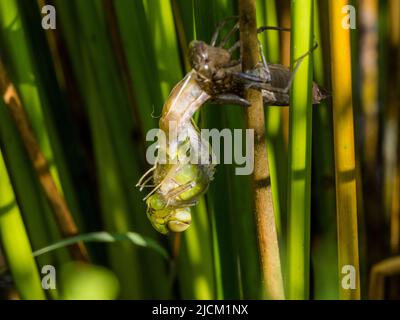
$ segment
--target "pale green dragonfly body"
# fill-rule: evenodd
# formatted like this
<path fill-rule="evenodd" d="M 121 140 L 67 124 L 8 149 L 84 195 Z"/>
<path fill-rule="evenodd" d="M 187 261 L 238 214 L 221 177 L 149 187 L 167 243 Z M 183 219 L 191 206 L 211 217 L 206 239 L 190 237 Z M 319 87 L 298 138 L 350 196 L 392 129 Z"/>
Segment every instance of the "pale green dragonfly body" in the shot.
<path fill-rule="evenodd" d="M 192 121 L 193 114 L 211 97 L 199 87 L 195 78 L 195 72 L 191 71 L 174 88 L 164 106 L 162 116 L 160 120 L 160 128 L 167 138 L 166 144 L 166 150 L 158 150 L 159 154 L 164 153 L 166 162 L 162 163 L 156 163 L 141 179 L 138 184 L 142 188 L 146 186 L 146 177 L 151 174 L 153 190 L 145 197 L 147 205 L 147 215 L 154 228 L 161 233 L 166 234 L 170 231 L 179 232 L 186 230 L 191 222 L 191 212 L 190 207 L 196 205 L 199 199 L 206 191 L 214 173 L 214 166 L 211 162 L 203 164 L 195 163 L 190 163 L 186 153 L 190 149 L 190 154 L 196 157 L 205 152 L 207 159 L 212 151 L 207 141 L 203 140 L 197 128 Z M 179 132 L 179 139 L 169 139 L 169 133 L 173 130 Z M 160 149 L 165 147 L 160 145 Z"/>

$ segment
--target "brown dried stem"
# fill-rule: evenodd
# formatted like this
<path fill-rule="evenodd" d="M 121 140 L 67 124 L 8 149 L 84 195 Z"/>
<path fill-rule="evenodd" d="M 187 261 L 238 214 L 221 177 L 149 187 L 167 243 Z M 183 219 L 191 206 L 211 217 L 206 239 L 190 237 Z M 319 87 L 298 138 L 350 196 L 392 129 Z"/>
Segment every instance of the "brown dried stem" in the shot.
<path fill-rule="evenodd" d="M 266 145 L 264 106 L 261 92 L 253 89 L 248 89 L 245 94 L 245 98 L 252 104 L 247 110 L 247 127 L 254 130 L 255 139 L 254 152 L 254 170 L 252 178 L 253 188 L 253 199 L 255 212 L 257 232 L 262 273 L 266 292 L 271 299 L 284 299 L 284 293 L 279 250 L 272 197 L 269 168 Z M 256 0 L 240 0 L 239 4 L 242 65 L 243 71 L 253 69 L 260 60 L 259 53 L 259 48 L 257 36 L 256 11 Z"/>

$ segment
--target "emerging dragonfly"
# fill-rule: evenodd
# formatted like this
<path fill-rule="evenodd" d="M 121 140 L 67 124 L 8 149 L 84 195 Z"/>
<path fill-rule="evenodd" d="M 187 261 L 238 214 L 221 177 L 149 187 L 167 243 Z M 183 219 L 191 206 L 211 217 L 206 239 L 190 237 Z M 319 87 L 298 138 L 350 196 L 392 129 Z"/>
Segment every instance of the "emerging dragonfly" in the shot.
<path fill-rule="evenodd" d="M 224 49 L 232 35 L 240 28 L 237 22 L 217 46 L 220 31 L 228 21 L 237 17 L 230 17 L 221 22 L 213 36 L 210 45 L 202 41 L 193 41 L 190 45 L 189 51 L 192 69 L 173 89 L 164 105 L 159 123 L 160 128 L 167 138 L 166 144 L 159 144 L 158 155 L 162 154 L 166 160 L 162 162 L 157 160 L 153 167 L 142 176 L 137 185 L 142 190 L 146 187 L 153 187 L 152 191 L 144 198 L 147 204 L 147 215 L 154 228 L 161 233 L 166 234 L 170 231 L 175 232 L 182 232 L 190 226 L 191 220 L 191 214 L 190 207 L 196 205 L 201 195 L 205 193 L 214 174 L 214 165 L 209 161 L 201 161 L 197 163 L 188 162 L 188 149 L 192 159 L 211 159 L 212 150 L 207 141 L 202 138 L 192 119 L 195 112 L 207 101 L 218 104 L 236 104 L 249 107 L 249 102 L 242 97 L 245 89 L 251 87 L 262 90 L 265 105 L 289 105 L 289 91 L 293 76 L 302 60 L 309 52 L 299 59 L 293 73 L 287 68 L 281 65 L 267 64 L 260 45 L 261 62 L 255 69 L 248 72 L 242 72 L 240 60 L 233 60 L 232 53 L 240 47 L 240 40 L 228 49 Z M 313 103 L 319 103 L 325 96 L 318 86 L 314 83 L 313 90 Z M 281 29 L 273 27 L 262 27 L 257 30 L 261 32 L 268 29 Z M 171 132 L 180 133 L 170 135 Z"/>

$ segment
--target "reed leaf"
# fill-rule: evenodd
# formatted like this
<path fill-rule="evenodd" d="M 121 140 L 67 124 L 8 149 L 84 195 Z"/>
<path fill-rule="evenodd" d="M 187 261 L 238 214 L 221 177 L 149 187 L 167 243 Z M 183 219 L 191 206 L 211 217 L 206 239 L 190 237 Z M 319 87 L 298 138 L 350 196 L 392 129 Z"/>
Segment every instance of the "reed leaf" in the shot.
<path fill-rule="evenodd" d="M 45 299 L 45 295 L 41 285 L 41 281 L 39 275 L 35 260 L 32 255 L 32 250 L 15 196 L 8 174 L 1 151 L 0 152 L 0 174 L 1 178 L 0 187 L 0 238 L 8 263 L 11 272 L 19 294 L 22 299 Z"/>
<path fill-rule="evenodd" d="M 335 193 L 333 144 L 331 103 L 324 101 L 313 109 L 313 152 L 312 167 L 313 171 L 312 184 L 312 215 L 313 233 L 311 252 L 314 277 L 313 299 L 338 299 L 338 289 L 337 284 L 339 280 L 337 272 L 337 239 Z M 314 70 L 315 82 L 323 88 L 328 88 L 330 72 L 329 58 L 329 22 L 321 17 L 328 15 L 328 3 L 314 0 L 314 28 L 315 40 L 318 44 L 318 48 L 313 53 Z"/>
<path fill-rule="evenodd" d="M 58 249 L 81 241 L 86 242 L 99 242 L 112 243 L 118 241 L 129 241 L 136 245 L 154 250 L 160 254 L 163 258 L 168 259 L 168 254 L 163 247 L 156 243 L 153 239 L 144 237 L 139 234 L 132 232 L 123 233 L 119 234 L 115 234 L 106 232 L 92 232 L 94 233 L 82 234 L 74 237 L 68 238 L 48 246 L 35 251 L 32 255 L 36 257 Z"/>
<path fill-rule="evenodd" d="M 290 94 L 289 127 L 289 138 L 288 205 L 287 253 L 288 255 L 286 265 L 287 295 L 289 299 L 309 299 L 310 239 L 311 169 L 312 107 L 312 56 L 309 54 L 304 58 L 295 75 Z M 292 71 L 302 55 L 309 53 L 313 45 L 313 0 L 297 0 L 292 2 L 291 60 Z"/>
<path fill-rule="evenodd" d="M 230 187 L 229 170 L 224 164 L 217 167 L 216 174 L 207 194 L 207 206 L 211 224 L 213 249 L 214 272 L 216 283 L 216 299 L 237 299 L 241 297 L 240 286 L 239 270 L 237 258 L 238 251 L 238 245 L 235 240 L 234 232 L 234 226 L 235 222 L 232 214 L 235 204 L 229 199 L 233 199 L 232 188 Z M 195 30 L 197 39 L 209 42 L 219 21 L 228 16 L 232 16 L 235 11 L 235 9 L 230 1 L 223 0 L 213 1 L 202 1 L 194 0 L 194 6 L 195 22 L 196 26 Z M 231 109 L 236 107 L 222 106 L 215 106 L 207 104 L 202 109 L 200 125 L 202 127 L 222 129 L 227 127 L 226 117 L 232 110 L 228 111 L 226 108 Z M 210 11 L 212 14 L 210 18 Z"/>
<path fill-rule="evenodd" d="M 334 149 L 335 161 L 336 195 L 336 201 L 338 236 L 338 273 L 342 276 L 342 268 L 348 264 L 354 268 L 356 279 L 356 288 L 353 290 L 346 290 L 339 281 L 339 295 L 341 299 L 360 299 L 360 293 L 359 257 L 358 246 L 357 205 L 356 180 L 356 170 L 354 140 L 353 110 L 352 97 L 351 61 L 350 34 L 349 30 L 342 27 L 342 7 L 349 3 L 345 0 L 330 0 L 331 53 L 332 63 L 331 73 L 332 79 L 333 113 Z"/>

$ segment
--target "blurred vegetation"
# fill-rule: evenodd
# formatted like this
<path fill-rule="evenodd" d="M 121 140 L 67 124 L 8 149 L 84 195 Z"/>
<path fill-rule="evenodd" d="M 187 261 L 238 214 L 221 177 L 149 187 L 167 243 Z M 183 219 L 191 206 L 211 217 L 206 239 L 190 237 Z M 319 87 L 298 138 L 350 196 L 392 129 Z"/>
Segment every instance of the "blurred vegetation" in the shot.
<path fill-rule="evenodd" d="M 262 279 L 250 176 L 235 176 L 235 165 L 220 165 L 207 193 L 193 210 L 191 227 L 185 233 L 162 236 L 153 229 L 147 218 L 143 195 L 134 185 L 150 166 L 145 160 L 147 130 L 158 127 L 158 118 L 172 88 L 190 69 L 187 53 L 188 43 L 195 38 L 209 42 L 219 21 L 238 13 L 238 0 L 0 0 L 0 11 L 0 80 L 0 297 L 6 299 L 269 299 Z M 321 299 L 400 298 L 400 138 L 400 2 L 396 0 L 257 0 L 257 25 L 292 27 L 291 33 L 269 30 L 259 36 L 268 62 L 285 64 L 293 69 L 296 59 L 318 42 L 318 48 L 302 62 L 292 86 L 290 107 L 265 107 L 266 137 L 275 220 L 278 236 L 286 299 Z M 77 229 L 75 237 L 66 239 L 63 227 L 39 177 L 43 172 L 34 166 L 27 141 L 22 138 L 13 114 L 6 94 L 10 84 L 14 86 L 35 138 L 45 159 L 57 192 L 63 198 Z M 245 111 L 242 107 L 206 104 L 195 117 L 200 128 L 246 129 Z M 44 265 L 53 265 L 57 271 L 57 289 L 42 290 L 42 270 Z M 330 93 L 330 98 L 318 106 L 312 106 L 310 100 L 312 78 Z M 44 30 L 41 26 L 43 15 L 41 9 L 46 4 L 56 7 L 56 30 Z M 353 265 L 356 273 L 356 290 L 345 290 L 342 285 L 344 265 Z M 341 26 L 346 14 L 341 9 L 350 3 L 356 10 L 356 29 L 346 29 Z M 78 247 L 89 252 L 88 258 L 76 259 Z M 222 31 L 227 33 L 232 24 Z"/>

